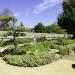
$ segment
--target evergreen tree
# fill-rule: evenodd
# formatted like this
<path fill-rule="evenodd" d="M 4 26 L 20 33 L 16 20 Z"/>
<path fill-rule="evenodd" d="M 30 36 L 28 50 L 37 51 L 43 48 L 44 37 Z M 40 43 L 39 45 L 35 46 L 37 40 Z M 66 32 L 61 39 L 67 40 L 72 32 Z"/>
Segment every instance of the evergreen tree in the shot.
<path fill-rule="evenodd" d="M 75 0 L 64 0 L 62 5 L 63 7 L 63 13 L 58 16 L 58 22 L 59 26 L 63 27 L 62 28 L 66 29 L 67 33 L 72 34 L 73 34 L 73 38 L 75 38 Z"/>

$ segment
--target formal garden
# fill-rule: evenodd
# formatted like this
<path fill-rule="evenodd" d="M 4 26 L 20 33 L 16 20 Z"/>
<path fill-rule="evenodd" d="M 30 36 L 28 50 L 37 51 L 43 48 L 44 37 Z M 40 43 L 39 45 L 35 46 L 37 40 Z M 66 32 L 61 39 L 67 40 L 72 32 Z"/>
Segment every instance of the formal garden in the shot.
<path fill-rule="evenodd" d="M 64 58 L 65 55 L 70 56 L 71 54 L 75 54 L 75 9 L 74 11 L 75 7 L 75 1 L 73 0 L 66 0 L 68 1 L 63 1 L 62 5 L 63 7 L 63 12 L 58 16 L 57 21 L 57 22 L 47 26 L 44 26 L 43 23 L 40 22 L 32 28 L 26 28 L 22 22 L 18 25 L 16 25 L 16 22 L 19 20 L 13 15 L 11 15 L 11 11 L 7 9 L 3 10 L 2 13 L 1 15 L 0 13 L 0 49 L 3 51 L 0 51 L 0 58 L 8 64 L 15 66 L 24 67 L 37 67 L 46 65 L 57 61 Z M 63 35 L 64 36 L 59 36 L 59 35 Z M 52 36 L 50 35 L 49 34 L 52 34 Z M 47 36 L 48 35 L 48 38 Z"/>
<path fill-rule="evenodd" d="M 16 66 L 29 67 L 36 67 L 48 64 L 56 61 L 60 59 L 63 59 L 64 55 L 69 55 L 73 52 L 75 52 L 75 40 L 73 40 L 67 37 L 68 38 L 62 37 L 60 37 L 56 39 L 45 39 L 47 38 L 43 36 L 43 37 L 36 38 L 36 42 L 33 41 L 35 41 L 34 38 L 36 37 L 32 38 L 23 38 L 27 35 L 23 32 L 19 33 L 21 32 L 16 33 L 15 40 L 15 45 L 13 42 L 12 35 L 14 34 L 8 35 L 7 34 L 9 34 L 9 32 L 5 32 L 7 33 L 3 33 L 1 34 L 0 47 L 2 48 L 7 47 L 9 48 L 7 48 L 2 52 L 0 52 L 0 55 L 5 62 L 6 60 L 6 63 L 12 65 Z M 7 38 L 10 36 L 11 36 L 11 38 Z M 22 37 L 21 35 L 22 33 Z M 6 34 L 7 36 L 5 36 Z"/>

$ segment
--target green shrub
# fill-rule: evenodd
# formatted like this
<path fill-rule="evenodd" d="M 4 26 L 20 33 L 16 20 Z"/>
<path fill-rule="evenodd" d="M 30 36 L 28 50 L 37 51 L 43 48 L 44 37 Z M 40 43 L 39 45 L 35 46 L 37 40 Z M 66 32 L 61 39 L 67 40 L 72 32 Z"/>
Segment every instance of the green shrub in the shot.
<path fill-rule="evenodd" d="M 42 43 L 36 43 L 38 44 L 30 45 L 25 45 L 17 48 L 19 49 L 16 50 L 21 51 L 25 53 L 31 53 L 36 51 L 41 52 L 45 52 L 49 51 L 49 49 L 45 47 L 44 47 Z"/>
<path fill-rule="evenodd" d="M 53 49 L 58 49 L 59 50 L 59 54 L 62 55 L 69 55 L 74 48 L 75 46 L 70 46 L 72 45 L 67 46 L 69 45 L 65 46 L 59 45 L 55 45 L 54 44 Z"/>
<path fill-rule="evenodd" d="M 47 40 L 45 37 L 40 37 L 35 39 L 37 40 L 35 41 L 39 42 L 43 42 Z"/>
<path fill-rule="evenodd" d="M 31 43 L 33 39 L 31 38 L 17 38 L 16 40 L 18 44 L 30 43 Z"/>
<path fill-rule="evenodd" d="M 66 39 L 62 38 L 58 38 L 55 44 L 60 45 L 64 45 L 62 46 L 70 44 L 75 44 L 75 40 Z"/>
<path fill-rule="evenodd" d="M 37 55 L 32 55 L 28 54 L 24 55 L 17 55 L 19 56 L 15 55 L 7 55 L 3 57 L 3 61 L 4 60 L 9 64 L 17 66 L 30 67 L 36 67 L 50 63 L 51 63 L 54 58 L 53 56 L 47 53 L 42 54 L 44 53 Z M 52 56 L 52 57 L 51 58 L 51 56 Z"/>
<path fill-rule="evenodd" d="M 21 55 L 26 54 L 26 53 L 25 49 L 24 51 L 20 50 L 16 50 L 13 48 L 9 49 L 5 49 L 2 53 L 1 51 L 0 55 L 2 57 L 6 55 L 10 55 L 8 54 L 13 55 Z"/>
<path fill-rule="evenodd" d="M 4 46 L 13 44 L 13 43 L 12 39 L 7 41 L 2 41 L 0 42 L 0 46 Z"/>

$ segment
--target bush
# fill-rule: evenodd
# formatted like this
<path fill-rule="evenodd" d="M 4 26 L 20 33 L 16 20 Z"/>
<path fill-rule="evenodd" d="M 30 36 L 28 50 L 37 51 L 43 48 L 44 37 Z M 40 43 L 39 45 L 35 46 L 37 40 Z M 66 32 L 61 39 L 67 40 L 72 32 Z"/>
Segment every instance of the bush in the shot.
<path fill-rule="evenodd" d="M 17 48 L 16 52 L 15 49 L 7 49 L 3 52 L 2 53 L 3 59 L 9 64 L 17 66 L 31 67 L 35 67 L 47 64 L 55 60 L 55 58 L 54 54 L 49 54 L 50 51 L 48 47 L 49 46 L 49 42 L 47 41 L 39 43 L 32 45 L 25 45 Z"/>
<path fill-rule="evenodd" d="M 31 38 L 18 38 L 16 39 L 17 43 L 18 44 L 22 44 L 27 43 L 31 43 L 33 39 Z"/>
<path fill-rule="evenodd" d="M 59 54 L 62 55 L 69 55 L 73 49 L 74 49 L 75 45 L 71 45 L 73 46 L 69 45 L 65 46 L 59 45 L 53 45 L 53 49 L 58 49 L 59 50 Z"/>
<path fill-rule="evenodd" d="M 18 51 L 22 51 L 24 53 L 34 53 L 35 51 L 40 52 L 48 52 L 49 51 L 48 47 L 46 47 L 41 43 L 36 43 L 38 44 L 30 45 L 25 45 L 17 48 Z"/>
<path fill-rule="evenodd" d="M 20 50 L 15 50 L 15 48 L 10 48 L 12 49 L 6 49 L 2 52 L 0 54 L 1 58 L 2 57 L 6 55 L 10 55 L 8 54 L 13 55 L 21 55 L 26 54 L 26 53 L 25 49 L 24 51 Z"/>
<path fill-rule="evenodd" d="M 11 39 L 12 40 L 5 41 L 1 41 L 0 46 L 4 46 L 13 44 L 13 40 Z"/>
<path fill-rule="evenodd" d="M 3 61 L 4 60 L 9 64 L 17 66 L 30 67 L 36 67 L 47 64 L 52 62 L 53 59 L 54 61 L 54 56 L 47 53 L 42 54 L 44 53 L 37 55 L 29 55 L 31 54 L 22 55 L 16 56 L 18 55 L 7 55 L 3 57 Z"/>
<path fill-rule="evenodd" d="M 64 45 L 62 46 L 70 44 L 75 44 L 75 40 L 66 39 L 62 38 L 58 38 L 55 44 L 60 45 Z"/>
<path fill-rule="evenodd" d="M 45 37 L 40 37 L 35 39 L 37 40 L 35 41 L 39 42 L 43 42 L 47 40 Z"/>

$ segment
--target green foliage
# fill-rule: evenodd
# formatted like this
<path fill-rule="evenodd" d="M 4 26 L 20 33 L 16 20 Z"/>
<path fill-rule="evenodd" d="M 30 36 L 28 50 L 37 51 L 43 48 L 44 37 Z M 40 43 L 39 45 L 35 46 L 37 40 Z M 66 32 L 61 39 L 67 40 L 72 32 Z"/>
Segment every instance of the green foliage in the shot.
<path fill-rule="evenodd" d="M 10 17 L 13 16 L 12 13 L 12 11 L 6 8 L 0 13 L 0 30 L 3 30 L 1 31 L 6 30 L 8 29 L 6 28 L 10 25 L 8 23 L 10 22 L 12 18 Z"/>
<path fill-rule="evenodd" d="M 15 35 L 16 37 L 21 36 L 25 36 L 26 34 L 22 32 L 16 32 Z M 11 32 L 7 32 L 6 35 L 9 36 L 13 36 L 13 32 L 9 31 Z"/>
<path fill-rule="evenodd" d="M 36 67 L 47 64 L 53 62 L 51 61 L 55 59 L 54 58 L 53 55 L 47 54 L 45 53 L 43 54 L 44 53 L 37 55 L 29 55 L 31 54 L 16 56 L 18 55 L 7 55 L 2 58 L 9 64 L 17 66 L 30 67 Z"/>
<path fill-rule="evenodd" d="M 8 36 L 7 33 L 6 31 L 6 33 L 2 33 L 1 37 L 7 37 Z"/>
<path fill-rule="evenodd" d="M 8 28 L 9 31 L 14 30 L 14 31 L 23 32 L 25 29 L 25 27 L 21 26 L 13 26 L 15 27 L 11 26 L 9 27 Z"/>
<path fill-rule="evenodd" d="M 17 38 L 16 41 L 17 44 L 20 44 L 31 43 L 33 39 L 31 38 Z M 1 46 L 13 45 L 13 40 L 12 39 L 10 40 L 4 41 L 0 40 L 0 46 Z"/>
<path fill-rule="evenodd" d="M 59 15 L 58 20 L 58 22 L 59 26 L 60 26 L 65 29 L 66 29 L 67 32 L 71 34 L 75 34 L 75 0 L 66 0 L 68 1 L 64 0 L 62 5 L 63 7 L 63 13 Z M 73 39 L 75 37 L 74 35 Z"/>
<path fill-rule="evenodd" d="M 66 32 L 64 30 L 57 25 L 55 24 L 53 24 L 46 27 L 46 32 L 49 33 L 56 33 L 60 34 Z"/>
<path fill-rule="evenodd" d="M 11 49 L 6 49 L 2 52 L 0 54 L 1 57 L 4 57 L 6 55 L 21 55 L 26 54 L 26 51 L 24 50 L 15 50 L 15 48 L 9 48 Z"/>
<path fill-rule="evenodd" d="M 9 24 L 7 23 L 11 22 L 15 22 L 17 19 L 15 17 L 9 16 L 0 16 L 0 22 L 1 22 L 0 26 L 0 30 L 5 30 L 3 31 L 7 30 L 7 29 L 9 26 Z"/>
<path fill-rule="evenodd" d="M 47 40 L 45 37 L 40 37 L 35 39 L 37 40 L 35 41 L 39 42 L 43 42 Z"/>
<path fill-rule="evenodd" d="M 31 44 L 27 44 L 23 46 L 19 46 L 15 51 L 14 47 L 13 49 L 7 49 L 3 52 L 2 52 L 1 56 L 3 56 L 3 59 L 9 64 L 17 66 L 30 67 L 35 67 L 47 64 L 55 60 L 56 60 L 55 57 L 55 55 L 54 54 L 50 54 L 52 48 L 53 49 L 58 49 L 59 50 L 59 54 L 62 55 L 69 55 L 70 54 L 73 49 L 74 51 L 75 45 L 75 40 L 64 39 L 64 40 L 63 40 L 59 38 L 58 40 L 52 40 L 41 42 L 39 42 L 35 44 L 29 45 Z M 64 45 L 63 46 L 63 41 L 64 41 Z"/>
<path fill-rule="evenodd" d="M 0 46 L 2 47 L 3 46 L 12 45 L 13 43 L 13 41 L 11 40 L 7 40 L 9 41 L 1 41 Z"/>
<path fill-rule="evenodd" d="M 25 45 L 21 47 L 18 47 L 18 49 L 17 49 L 18 51 L 22 51 L 26 53 L 35 53 L 35 52 L 48 52 L 49 50 L 48 46 L 49 46 L 47 43 L 49 42 L 44 42 L 44 43 L 38 43 L 34 45 Z M 47 45 L 46 44 L 47 44 Z"/>
<path fill-rule="evenodd" d="M 45 30 L 45 27 L 42 23 L 38 23 L 34 28 L 34 31 L 38 33 L 43 33 L 47 30 Z"/>
<path fill-rule="evenodd" d="M 71 40 L 63 38 L 58 38 L 55 44 L 59 45 L 63 45 L 63 46 L 71 44 L 75 44 L 75 40 Z"/>
<path fill-rule="evenodd" d="M 50 63 L 55 60 L 55 56 L 54 55 L 49 53 L 50 52 L 49 47 L 50 42 L 46 41 L 47 42 L 43 42 L 32 45 L 26 45 L 19 47 L 18 47 L 16 51 L 13 49 L 9 49 L 5 50 L 2 54 L 3 57 L 4 55 L 3 59 L 9 64 L 17 66 L 30 67 L 36 67 Z"/>
<path fill-rule="evenodd" d="M 18 38 L 16 39 L 17 43 L 18 44 L 22 44 L 27 43 L 31 43 L 33 39 L 31 38 Z"/>

